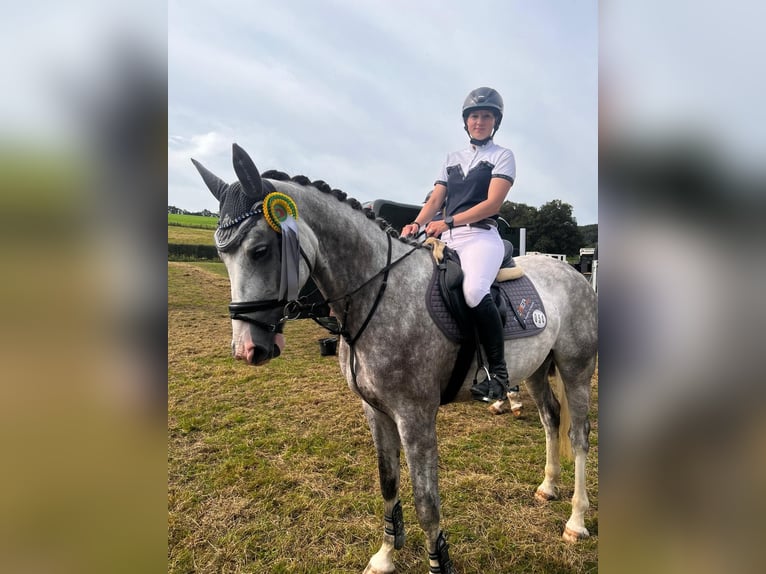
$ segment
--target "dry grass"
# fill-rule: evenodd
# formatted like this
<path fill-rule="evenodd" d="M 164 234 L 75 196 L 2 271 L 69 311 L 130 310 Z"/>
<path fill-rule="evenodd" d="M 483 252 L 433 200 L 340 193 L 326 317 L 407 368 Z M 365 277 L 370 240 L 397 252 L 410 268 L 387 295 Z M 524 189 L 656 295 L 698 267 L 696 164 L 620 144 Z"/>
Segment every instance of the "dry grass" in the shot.
<path fill-rule="evenodd" d="M 383 525 L 374 449 L 358 398 L 348 389 L 334 357 L 320 357 L 318 340 L 327 334 L 310 320 L 286 325 L 287 346 L 282 357 L 259 369 L 233 361 L 229 353 L 230 323 L 227 316 L 228 282 L 221 264 L 169 263 L 169 274 L 168 573 L 360 573 L 380 544 Z M 573 546 L 562 541 L 560 535 L 569 514 L 573 480 L 571 463 L 564 463 L 563 501 L 539 505 L 532 496 L 542 478 L 544 463 L 544 434 L 530 399 L 524 395 L 526 410 L 520 418 L 490 416 L 478 403 L 445 406 L 439 415 L 440 471 L 443 524 L 459 573 L 556 572 L 593 572 L 597 571 L 598 509 L 597 374 L 593 384 L 592 445 L 588 471 L 588 492 L 592 505 L 585 521 L 593 537 Z M 424 537 L 415 518 L 411 487 L 405 465 L 401 493 L 408 538 L 406 545 L 395 557 L 398 573 L 427 571 Z"/>
<path fill-rule="evenodd" d="M 180 226 L 168 226 L 168 242 L 178 244 L 207 245 L 214 245 L 214 229 L 205 229 Z"/>

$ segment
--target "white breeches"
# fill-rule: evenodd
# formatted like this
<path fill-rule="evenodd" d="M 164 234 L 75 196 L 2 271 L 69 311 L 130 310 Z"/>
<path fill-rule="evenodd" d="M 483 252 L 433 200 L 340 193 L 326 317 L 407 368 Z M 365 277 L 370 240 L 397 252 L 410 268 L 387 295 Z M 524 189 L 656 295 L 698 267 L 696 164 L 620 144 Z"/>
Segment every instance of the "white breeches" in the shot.
<path fill-rule="evenodd" d="M 496 277 L 504 256 L 504 246 L 497 229 L 493 228 L 488 230 L 470 227 L 459 227 L 441 234 L 441 239 L 451 248 L 458 252 L 464 273 L 463 292 L 467 303 L 470 308 L 476 307 L 486 295 L 490 293 L 490 287 Z"/>

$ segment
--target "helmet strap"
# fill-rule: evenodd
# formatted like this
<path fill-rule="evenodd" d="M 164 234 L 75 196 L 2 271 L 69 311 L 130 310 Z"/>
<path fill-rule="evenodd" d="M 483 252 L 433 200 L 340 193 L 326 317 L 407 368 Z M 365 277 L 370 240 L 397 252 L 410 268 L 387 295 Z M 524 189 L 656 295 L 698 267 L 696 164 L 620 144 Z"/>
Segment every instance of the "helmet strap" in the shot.
<path fill-rule="evenodd" d="M 481 146 L 485 145 L 487 143 L 492 140 L 492 136 L 479 140 L 478 140 L 474 138 L 470 138 L 470 143 L 474 145 Z"/>
<path fill-rule="evenodd" d="M 492 140 L 498 128 L 495 128 L 490 136 L 481 140 L 476 139 L 471 137 L 469 142 L 474 145 L 481 146 L 485 145 L 487 143 Z M 467 125 L 464 124 L 464 129 L 470 136 L 470 132 L 468 130 Z"/>
<path fill-rule="evenodd" d="M 482 146 L 492 140 L 499 127 L 498 125 L 497 116 L 495 116 L 495 126 L 491 135 L 488 137 L 481 140 L 478 140 L 474 138 L 470 138 L 470 143 L 474 145 Z M 464 117 L 464 130 L 470 135 L 467 125 L 467 121 Z"/>

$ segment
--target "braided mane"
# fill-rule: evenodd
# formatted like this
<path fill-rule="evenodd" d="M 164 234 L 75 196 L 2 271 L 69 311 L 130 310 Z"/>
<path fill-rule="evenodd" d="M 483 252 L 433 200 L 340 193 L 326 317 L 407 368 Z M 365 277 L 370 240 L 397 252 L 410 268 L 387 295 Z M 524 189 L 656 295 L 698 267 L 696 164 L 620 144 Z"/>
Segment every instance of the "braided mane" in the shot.
<path fill-rule="evenodd" d="M 303 186 L 312 186 L 321 192 L 333 196 L 338 200 L 347 204 L 354 210 L 362 212 L 367 218 L 376 222 L 382 231 L 405 243 L 413 245 L 422 245 L 410 237 L 401 237 L 397 231 L 384 219 L 376 216 L 373 210 L 368 207 L 363 207 L 359 201 L 352 197 L 348 197 L 346 193 L 339 189 L 333 188 L 323 180 L 316 180 L 312 182 L 309 178 L 304 175 L 291 176 L 284 172 L 276 170 L 269 170 L 260 175 L 262 178 L 280 181 L 291 181 Z"/>

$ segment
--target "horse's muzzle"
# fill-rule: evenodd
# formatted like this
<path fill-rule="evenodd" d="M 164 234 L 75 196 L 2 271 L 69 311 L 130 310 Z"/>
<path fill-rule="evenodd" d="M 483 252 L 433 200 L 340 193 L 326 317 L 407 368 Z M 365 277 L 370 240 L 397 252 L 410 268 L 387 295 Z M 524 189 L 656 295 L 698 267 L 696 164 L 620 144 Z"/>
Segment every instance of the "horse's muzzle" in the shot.
<path fill-rule="evenodd" d="M 285 343 L 284 335 L 280 333 L 275 333 L 271 344 L 266 344 L 254 343 L 250 340 L 240 341 L 238 345 L 237 341 L 232 341 L 232 354 L 235 359 L 244 360 L 251 365 L 257 366 L 262 365 L 275 358 L 280 356 Z"/>

